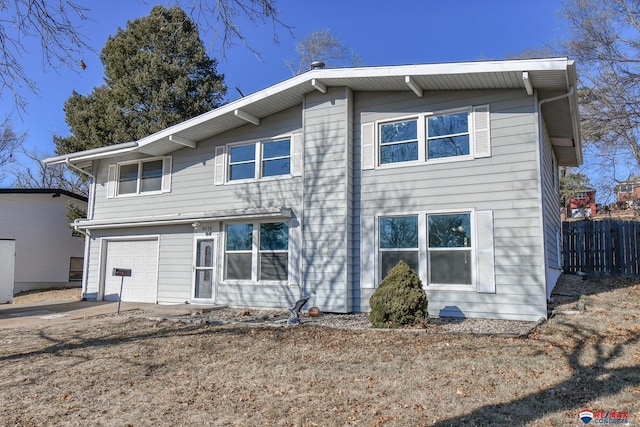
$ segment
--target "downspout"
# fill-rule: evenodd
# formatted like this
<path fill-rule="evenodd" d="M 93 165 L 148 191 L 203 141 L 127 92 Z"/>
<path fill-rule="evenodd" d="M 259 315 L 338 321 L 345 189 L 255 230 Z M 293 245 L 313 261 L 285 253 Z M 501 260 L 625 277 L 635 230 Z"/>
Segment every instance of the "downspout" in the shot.
<path fill-rule="evenodd" d="M 74 231 L 83 235 L 85 239 L 83 263 L 82 293 L 82 297 L 84 301 L 87 290 L 88 280 L 89 245 L 91 237 L 89 230 L 83 231 L 78 227 L 77 220 L 71 224 Z M 88 176 L 91 180 L 91 186 L 95 185 L 95 176 L 82 169 L 77 167 L 70 162 L 69 158 L 65 158 L 65 163 L 69 168 L 81 174 Z M 93 198 L 94 192 L 92 188 L 89 192 L 88 209 L 91 209 L 91 217 L 93 213 Z M 89 217 L 89 210 L 87 213 Z"/>
<path fill-rule="evenodd" d="M 575 86 L 570 86 L 569 91 L 566 93 L 549 98 L 546 98 L 538 101 L 538 114 L 540 114 L 539 125 L 539 141 L 540 155 L 541 175 L 543 178 L 545 168 L 542 123 L 542 112 L 541 108 L 544 103 L 552 102 L 567 98 L 573 95 L 575 90 Z M 545 296 L 547 300 L 550 298 L 550 291 L 547 276 L 548 261 L 547 256 L 547 238 L 544 227 L 546 214 L 546 209 L 545 211 L 546 204 L 544 186 L 544 184 L 541 180 L 542 186 L 541 191 L 542 213 L 542 224 L 543 246 L 543 250 L 542 252 L 545 269 Z M 571 101 L 570 103 L 570 110 L 571 108 Z"/>

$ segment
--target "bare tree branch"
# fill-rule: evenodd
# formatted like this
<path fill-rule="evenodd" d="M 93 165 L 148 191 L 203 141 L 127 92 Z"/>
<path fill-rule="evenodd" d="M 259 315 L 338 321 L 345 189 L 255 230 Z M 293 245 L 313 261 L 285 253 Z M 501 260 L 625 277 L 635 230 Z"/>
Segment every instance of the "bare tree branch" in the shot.
<path fill-rule="evenodd" d="M 39 88 L 24 65 L 23 58 L 34 53 L 25 50 L 26 40 L 34 38 L 40 41 L 43 68 L 50 69 L 83 67 L 82 54 L 93 50 L 86 39 L 78 30 L 80 23 L 89 20 L 88 14 L 90 9 L 70 0 L 0 0 L 0 99 L 4 99 L 9 93 L 13 98 L 13 102 L 18 111 L 24 111 L 27 104 L 26 92 L 37 93 Z M 201 29 L 205 35 L 212 30 L 215 38 L 220 38 L 222 55 L 238 41 L 260 58 L 258 51 L 250 45 L 239 22 L 244 18 L 255 25 L 270 23 L 273 29 L 273 42 L 278 43 L 278 29 L 284 29 L 292 35 L 292 27 L 285 24 L 280 18 L 280 12 L 276 6 L 276 0 L 171 0 L 171 4 L 179 5 L 190 11 L 195 21 L 201 23 Z"/>
<path fill-rule="evenodd" d="M 14 161 L 13 153 L 20 147 L 26 135 L 16 135 L 8 118 L 6 119 L 0 124 L 0 168 Z"/>
<path fill-rule="evenodd" d="M 13 186 L 17 188 L 52 188 L 68 190 L 77 194 L 88 196 L 89 190 L 86 178 L 71 171 L 63 164 L 49 165 L 42 163 L 40 159 L 51 156 L 46 153 L 36 149 L 27 150 L 22 149 L 22 153 L 28 160 L 28 165 L 26 161 L 13 171 L 14 179 Z"/>
<path fill-rule="evenodd" d="M 586 150 L 592 155 L 591 159 L 601 171 L 611 190 L 616 183 L 627 179 L 640 169 L 640 0 L 567 0 L 564 5 L 564 14 L 572 31 L 571 38 L 566 44 L 567 51 L 578 60 L 581 86 L 579 92 L 582 134 Z"/>
<path fill-rule="evenodd" d="M 315 61 L 323 61 L 328 67 L 349 66 L 356 66 L 361 64 L 362 58 L 351 49 L 345 46 L 337 39 L 332 35 L 329 29 L 321 29 L 313 32 L 297 43 L 295 47 L 298 58 L 293 60 L 286 60 L 285 65 L 289 68 L 293 75 L 298 75 L 310 69 L 310 65 Z"/>
<path fill-rule="evenodd" d="M 87 19 L 87 9 L 70 1 L 51 2 L 44 0 L 0 0 L 0 100 L 5 91 L 12 93 L 15 105 L 22 111 L 26 106 L 26 99 L 22 89 L 37 93 L 37 84 L 30 78 L 21 61 L 24 56 L 31 54 L 24 47 L 25 41 L 30 38 L 37 38 L 40 42 L 43 66 L 54 69 L 62 65 L 72 67 L 80 62 L 82 51 L 91 50 L 85 39 L 77 30 L 78 23 Z"/>

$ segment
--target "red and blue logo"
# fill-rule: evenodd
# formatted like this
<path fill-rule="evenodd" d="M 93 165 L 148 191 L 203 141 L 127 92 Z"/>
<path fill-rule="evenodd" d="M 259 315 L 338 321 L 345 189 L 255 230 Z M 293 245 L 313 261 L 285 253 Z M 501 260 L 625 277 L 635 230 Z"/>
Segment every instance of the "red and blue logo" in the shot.
<path fill-rule="evenodd" d="M 587 409 L 585 409 L 580 412 L 579 416 L 584 424 L 589 424 L 593 420 L 595 424 L 629 424 L 629 417 L 628 412 L 612 411 L 594 411 Z"/>
<path fill-rule="evenodd" d="M 586 409 L 581 411 L 579 416 L 581 420 L 582 420 L 584 424 L 588 424 L 593 418 L 593 412 L 590 410 Z"/>

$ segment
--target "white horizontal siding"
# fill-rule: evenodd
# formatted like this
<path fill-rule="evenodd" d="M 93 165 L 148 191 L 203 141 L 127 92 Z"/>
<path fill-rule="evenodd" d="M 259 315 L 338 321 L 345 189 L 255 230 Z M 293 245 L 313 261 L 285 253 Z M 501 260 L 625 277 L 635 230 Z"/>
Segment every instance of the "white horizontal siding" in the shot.
<path fill-rule="evenodd" d="M 84 240 L 73 236 L 67 220 L 67 201 L 86 210 L 86 203 L 64 196 L 54 197 L 50 194 L 0 194 L 0 239 L 15 239 L 15 254 L 14 279 L 16 291 L 53 286 L 65 285 L 69 283 L 70 257 L 84 257 Z M 80 282 L 75 283 L 80 287 Z"/>

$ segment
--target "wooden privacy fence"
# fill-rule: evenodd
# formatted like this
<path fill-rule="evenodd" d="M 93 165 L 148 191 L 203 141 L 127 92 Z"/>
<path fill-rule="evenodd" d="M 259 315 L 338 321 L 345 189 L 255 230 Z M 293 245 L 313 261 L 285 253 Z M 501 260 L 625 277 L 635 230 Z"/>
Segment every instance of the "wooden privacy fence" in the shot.
<path fill-rule="evenodd" d="M 622 276 L 640 276 L 640 222 L 617 220 L 604 220 L 600 221 L 563 222 L 563 266 L 565 273 L 581 273 Z"/>

